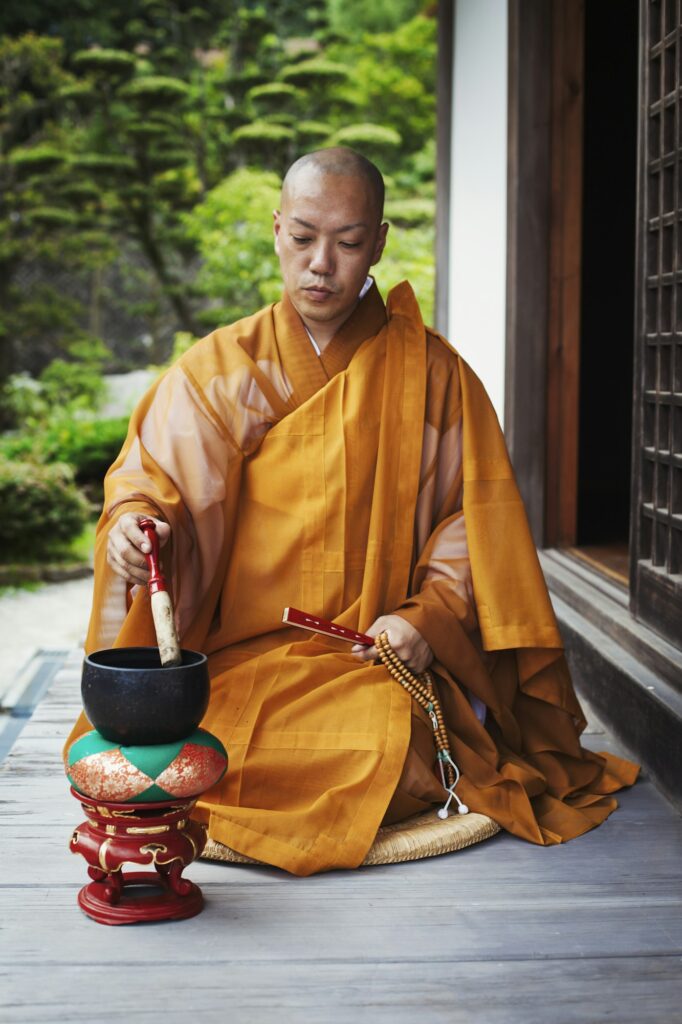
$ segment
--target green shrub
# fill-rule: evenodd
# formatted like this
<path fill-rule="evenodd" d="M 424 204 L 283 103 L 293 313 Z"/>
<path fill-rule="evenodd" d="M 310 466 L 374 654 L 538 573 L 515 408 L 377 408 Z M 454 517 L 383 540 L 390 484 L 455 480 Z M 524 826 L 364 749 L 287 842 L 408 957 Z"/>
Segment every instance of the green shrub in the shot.
<path fill-rule="evenodd" d="M 7 422 L 13 426 L 20 428 L 38 421 L 44 417 L 46 404 L 43 395 L 40 383 L 25 373 L 11 375 L 2 388 L 1 401 Z"/>
<path fill-rule="evenodd" d="M 286 127 L 260 120 L 255 121 L 236 129 L 232 135 L 235 142 L 247 141 L 260 144 L 264 146 L 289 141 L 293 138 L 293 131 Z"/>
<path fill-rule="evenodd" d="M 433 258 L 434 236 L 434 225 L 430 223 L 407 228 L 402 228 L 395 224 L 390 227 L 388 243 L 380 263 L 371 270 L 384 297 L 389 290 L 402 280 L 407 279 L 412 286 L 420 305 L 424 323 L 432 324 L 434 295 L 434 262 Z"/>
<path fill-rule="evenodd" d="M 36 456 L 35 452 L 36 448 L 36 438 L 24 431 L 18 431 L 14 432 L 10 432 L 0 435 L 0 462 L 7 460 L 30 461 L 40 461 Z"/>
<path fill-rule="evenodd" d="M 370 5 L 364 0 L 327 0 L 327 8 L 332 28 L 340 33 L 358 37 L 367 32 L 373 33 L 394 30 L 408 19 L 414 17 L 424 5 L 422 0 L 374 0 Z"/>
<path fill-rule="evenodd" d="M 182 100 L 189 94 L 189 87 L 184 81 L 166 76 L 148 75 L 137 78 L 129 82 L 119 90 L 120 97 L 131 100 L 136 100 L 143 104 L 151 106 L 158 105 L 164 105 Z"/>
<path fill-rule="evenodd" d="M 89 49 L 76 52 L 72 58 L 73 64 L 79 71 L 90 72 L 99 72 L 109 76 L 122 76 L 126 77 L 133 74 L 135 70 L 135 56 L 123 50 L 107 49 Z"/>
<path fill-rule="evenodd" d="M 302 93 L 293 85 L 282 82 L 270 82 L 252 87 L 247 93 L 247 98 L 256 103 L 262 103 L 267 106 L 273 101 L 278 104 L 283 104 L 289 101 L 295 101 L 302 97 Z"/>
<path fill-rule="evenodd" d="M 90 83 L 86 82 L 77 82 L 63 86 L 57 90 L 57 95 L 58 99 L 64 102 L 70 102 L 83 107 L 86 109 L 94 105 L 97 99 L 95 91 Z"/>
<path fill-rule="evenodd" d="M 50 408 L 87 409 L 95 409 L 100 405 L 106 389 L 102 375 L 98 368 L 86 363 L 70 362 L 57 358 L 52 361 L 40 376 L 43 397 Z"/>
<path fill-rule="evenodd" d="M 112 175 L 128 174 L 133 175 L 136 169 L 135 161 L 130 157 L 124 154 L 93 153 L 81 153 L 71 159 L 71 166 L 82 173 L 88 173 L 94 176 L 100 175 L 106 177 Z"/>
<path fill-rule="evenodd" d="M 261 170 L 241 169 L 236 171 L 208 193 L 186 217 L 186 227 L 191 237 L 195 239 L 203 260 L 196 279 L 196 286 L 212 299 L 211 306 L 198 319 L 209 328 L 221 322 L 230 322 L 252 313 L 266 303 L 281 295 L 281 280 L 277 258 L 273 250 L 272 220 L 268 213 L 279 206 L 281 181 L 276 173 Z"/>
<path fill-rule="evenodd" d="M 101 196 L 101 190 L 95 186 L 93 182 L 67 181 L 58 185 L 58 191 L 60 196 L 71 201 L 75 204 L 81 204 L 90 201 L 98 202 Z"/>
<path fill-rule="evenodd" d="M 60 422 L 68 416 L 94 412 L 100 407 L 106 394 L 106 384 L 101 372 L 112 355 L 98 338 L 82 337 L 66 346 L 66 358 L 54 358 L 43 370 L 37 380 L 25 373 L 11 375 L 0 392 L 0 403 L 5 411 L 7 422 L 26 432 L 35 432 L 38 441 L 45 426 L 56 419 Z"/>
<path fill-rule="evenodd" d="M 149 120 L 136 121 L 125 126 L 125 131 L 130 135 L 140 139 L 153 139 L 167 134 L 167 126 L 155 121 Z"/>
<path fill-rule="evenodd" d="M 150 149 L 145 157 L 148 165 L 155 173 L 177 168 L 183 166 L 187 161 L 187 153 L 183 150 L 159 150 Z"/>
<path fill-rule="evenodd" d="M 27 215 L 27 219 L 30 224 L 34 226 L 40 226 L 48 228 L 56 228 L 76 225 L 78 221 L 78 217 L 73 211 L 63 208 L 58 207 L 36 206 Z"/>
<path fill-rule="evenodd" d="M 312 120 L 300 121 L 296 126 L 297 135 L 306 142 L 314 143 L 327 139 L 332 133 L 332 129 L 330 125 L 326 123 Z"/>
<path fill-rule="evenodd" d="M 66 160 L 64 153 L 48 145 L 43 145 L 30 148 L 17 149 L 9 155 L 8 161 L 19 174 L 26 175 L 39 174 L 51 171 Z"/>
<path fill-rule="evenodd" d="M 39 448 L 43 461 L 50 463 L 66 463 L 72 467 L 78 483 L 100 483 L 109 467 L 119 454 L 126 436 L 128 423 L 127 417 L 109 419 L 70 419 L 48 425 L 39 443 Z"/>
<path fill-rule="evenodd" d="M 87 505 L 74 483 L 72 472 L 68 466 L 61 465 L 39 466 L 32 463 L 0 461 L 0 557 L 3 561 L 14 560 L 23 556 L 41 557 L 68 543 L 80 533 L 87 520 Z"/>
<path fill-rule="evenodd" d="M 386 218 L 392 223 L 401 227 L 412 227 L 420 225 L 429 225 L 433 223 L 435 212 L 435 203 L 431 199 L 419 197 L 387 200 L 385 211 Z"/>
<path fill-rule="evenodd" d="M 364 153 L 367 149 L 381 151 L 387 149 L 391 150 L 400 146 L 402 140 L 400 134 L 393 128 L 389 126 L 371 123 L 349 124 L 339 130 L 329 139 L 329 144 L 335 146 L 345 146 L 354 147 Z"/>
<path fill-rule="evenodd" d="M 319 88 L 346 81 L 349 77 L 349 71 L 343 65 L 316 57 L 310 60 L 287 66 L 283 68 L 280 74 L 281 79 L 288 83 L 303 88 Z"/>

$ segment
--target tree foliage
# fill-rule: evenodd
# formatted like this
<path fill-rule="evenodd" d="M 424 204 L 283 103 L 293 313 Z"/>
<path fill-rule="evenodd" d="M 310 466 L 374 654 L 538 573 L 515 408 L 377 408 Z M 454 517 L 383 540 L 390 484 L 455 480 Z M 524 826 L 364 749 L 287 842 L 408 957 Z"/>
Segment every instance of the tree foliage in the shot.
<path fill-rule="evenodd" d="M 100 420 L 97 412 L 104 395 L 103 370 L 175 359 L 202 332 L 250 314 L 282 293 L 272 236 L 272 210 L 278 205 L 281 176 L 289 162 L 317 147 L 336 144 L 356 146 L 380 165 L 388 181 L 389 244 L 375 275 L 384 291 L 409 276 L 429 319 L 433 289 L 435 5 L 423 15 L 423 0 L 311 0 L 303 5 L 296 0 L 108 0 L 6 0 L 0 7 L 0 430 L 0 496 L 3 506 L 0 559 L 39 550 L 47 537 L 66 542 L 82 527 L 87 508 L 74 483 L 91 488 L 120 449 L 126 420 Z"/>
<path fill-rule="evenodd" d="M 278 263 L 273 247 L 272 212 L 278 206 L 281 181 L 276 172 L 244 168 L 234 172 L 212 190 L 185 218 L 189 234 L 195 240 L 202 258 L 197 285 L 211 303 L 203 313 L 206 327 L 236 320 L 253 313 L 266 303 L 279 297 L 281 286 Z"/>
<path fill-rule="evenodd" d="M 0 382 L 18 371 L 39 375 L 52 359 L 70 363 L 69 345 L 84 333 L 105 338 L 119 363 L 140 358 L 162 363 L 178 330 L 194 335 L 218 319 L 250 312 L 273 294 L 278 274 L 271 248 L 270 214 L 279 177 L 291 160 L 317 146 L 338 143 L 358 146 L 383 167 L 395 202 L 422 200 L 421 215 L 404 213 L 397 229 L 415 234 L 405 251 L 412 274 L 424 282 L 423 301 L 431 291 L 428 208 L 433 192 L 435 22 L 415 0 L 370 5 L 318 0 L 302 6 L 292 0 L 267 0 L 251 5 L 210 0 L 198 5 L 189 0 L 75 0 L 67 6 L 54 0 L 6 0 L 0 15 L 0 210 Z M 118 321 L 135 323 L 119 340 Z"/>

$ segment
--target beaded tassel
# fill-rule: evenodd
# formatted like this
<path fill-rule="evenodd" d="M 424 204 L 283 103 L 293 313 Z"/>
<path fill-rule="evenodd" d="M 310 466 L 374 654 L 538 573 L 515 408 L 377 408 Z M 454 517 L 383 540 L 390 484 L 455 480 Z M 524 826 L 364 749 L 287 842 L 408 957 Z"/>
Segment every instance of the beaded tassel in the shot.
<path fill-rule="evenodd" d="M 436 692 L 432 675 L 427 671 L 417 675 L 410 670 L 394 651 L 390 644 L 386 633 L 381 633 L 375 639 L 375 644 L 379 657 L 392 677 L 403 686 L 414 700 L 427 712 L 433 726 L 438 765 L 443 785 L 449 795 L 444 807 L 438 811 L 439 818 L 447 818 L 451 801 L 455 800 L 460 814 L 468 814 L 468 808 L 459 798 L 455 792 L 455 788 L 459 781 L 460 771 L 450 755 L 448 739 L 441 708 Z"/>

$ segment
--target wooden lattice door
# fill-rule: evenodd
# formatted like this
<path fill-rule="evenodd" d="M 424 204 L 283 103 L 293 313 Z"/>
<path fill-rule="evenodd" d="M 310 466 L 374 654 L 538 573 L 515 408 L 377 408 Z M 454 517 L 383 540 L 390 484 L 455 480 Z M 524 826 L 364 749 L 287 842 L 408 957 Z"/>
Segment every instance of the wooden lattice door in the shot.
<path fill-rule="evenodd" d="M 682 26 L 679 0 L 641 0 L 640 142 L 637 241 L 637 285 L 633 515 L 632 519 L 632 597 L 634 614 L 678 645 L 682 642 Z"/>

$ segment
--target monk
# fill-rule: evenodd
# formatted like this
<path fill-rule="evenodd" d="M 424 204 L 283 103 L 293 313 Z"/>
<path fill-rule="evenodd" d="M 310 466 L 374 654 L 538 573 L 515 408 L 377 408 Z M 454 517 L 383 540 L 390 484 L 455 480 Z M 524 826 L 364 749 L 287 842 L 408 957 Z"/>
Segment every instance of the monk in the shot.
<path fill-rule="evenodd" d="M 456 790 L 464 803 L 529 842 L 548 845 L 572 839 L 604 821 L 617 804 L 611 793 L 636 779 L 636 766 L 607 754 L 586 752 L 578 742 L 585 720 L 571 684 L 558 630 L 497 419 L 480 381 L 444 339 L 426 326 L 407 282 L 391 290 L 385 305 L 368 270 L 381 259 L 389 228 L 383 220 L 383 182 L 377 167 L 352 150 L 335 147 L 298 159 L 285 177 L 273 234 L 285 288 L 282 300 L 199 341 L 156 382 L 135 411 L 123 450 L 106 477 L 104 509 L 97 532 L 95 594 L 86 649 L 154 644 L 140 517 L 155 518 L 173 594 L 182 646 L 207 653 L 213 690 L 204 726 L 220 736 L 230 754 L 229 772 L 196 806 L 212 838 L 250 857 L 300 875 L 361 864 L 382 822 L 398 821 L 448 797 L 435 768 L 434 735 L 429 717 L 376 659 L 377 652 L 282 624 L 283 608 L 296 607 L 377 637 L 383 631 L 399 657 L 417 673 L 429 668 L 437 686 L 452 756 L 462 774 Z M 82 717 L 71 739 L 90 726 Z"/>

